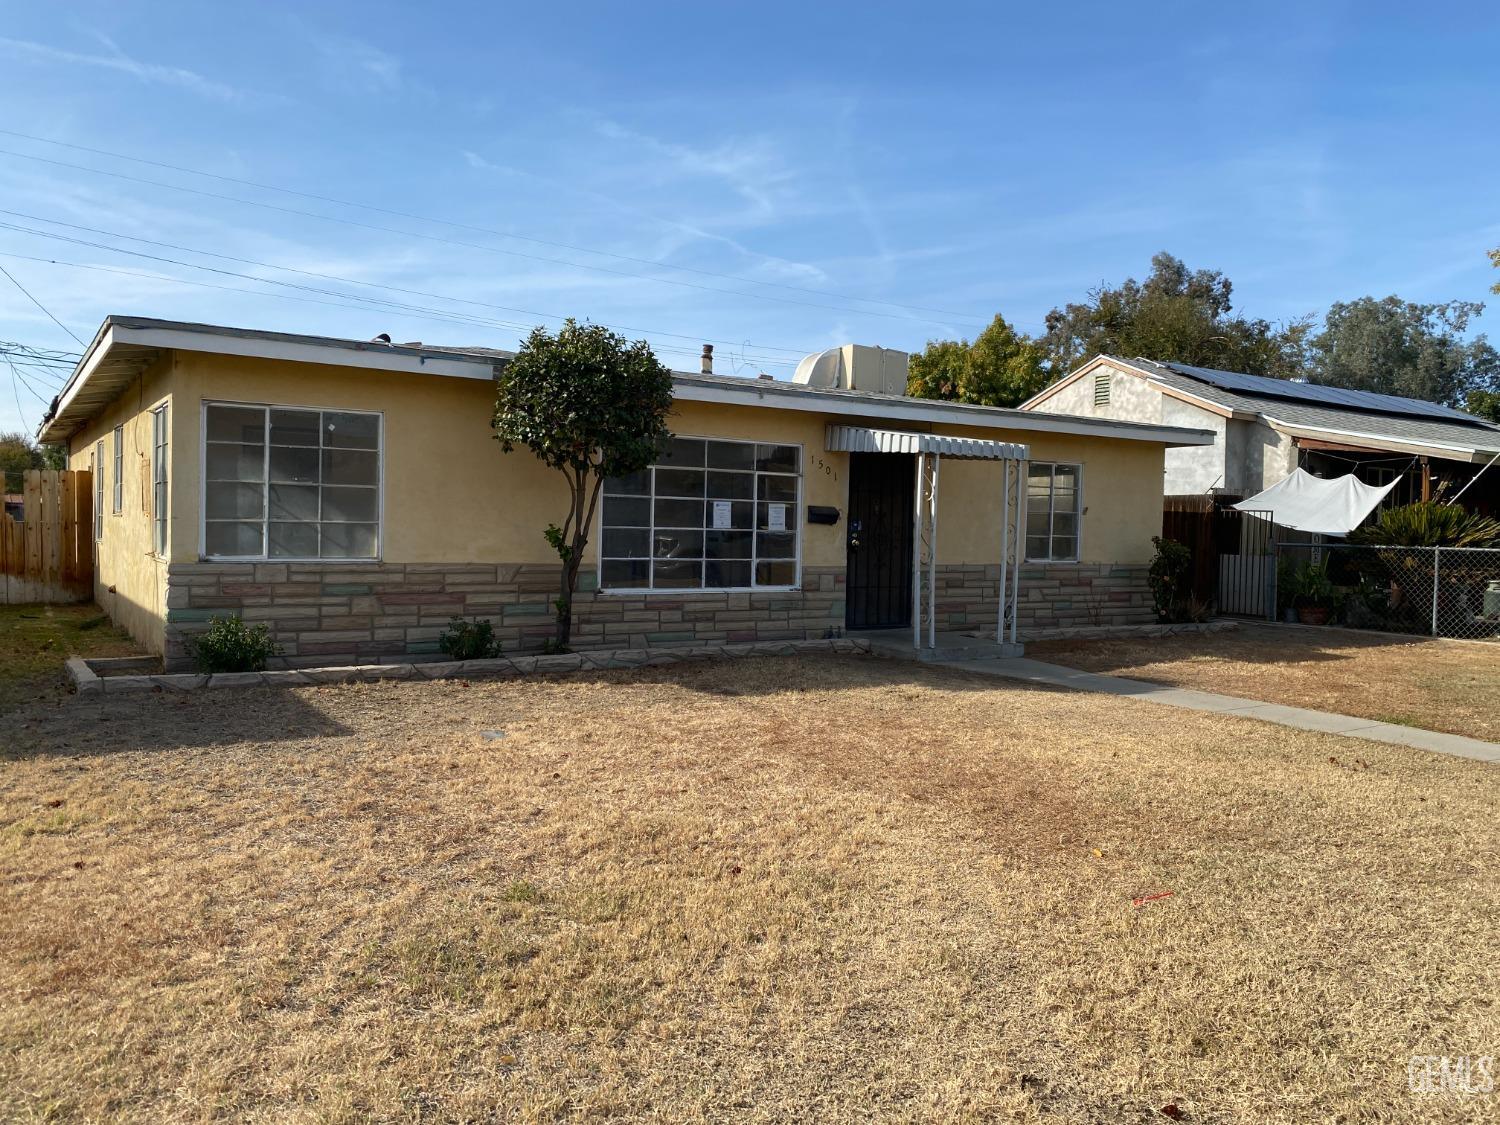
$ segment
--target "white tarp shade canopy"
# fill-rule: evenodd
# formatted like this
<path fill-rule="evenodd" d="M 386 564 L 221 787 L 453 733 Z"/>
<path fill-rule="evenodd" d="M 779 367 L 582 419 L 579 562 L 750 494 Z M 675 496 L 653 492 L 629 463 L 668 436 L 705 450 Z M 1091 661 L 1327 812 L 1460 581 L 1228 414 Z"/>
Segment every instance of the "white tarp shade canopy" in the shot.
<path fill-rule="evenodd" d="M 1232 506 L 1238 510 L 1250 512 L 1271 512 L 1272 523 L 1303 532 L 1342 536 L 1357 528 L 1395 486 L 1395 480 L 1384 486 L 1375 486 L 1364 483 L 1351 474 L 1329 479 L 1319 478 L 1299 468 L 1281 482 Z"/>

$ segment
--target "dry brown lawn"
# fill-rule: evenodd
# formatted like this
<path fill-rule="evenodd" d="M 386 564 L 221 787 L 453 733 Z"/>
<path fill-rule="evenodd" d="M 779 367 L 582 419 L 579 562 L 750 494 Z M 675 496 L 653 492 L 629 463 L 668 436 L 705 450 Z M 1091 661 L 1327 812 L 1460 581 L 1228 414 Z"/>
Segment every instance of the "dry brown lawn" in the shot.
<path fill-rule="evenodd" d="M 1090 671 L 1453 733 L 1488 741 L 1500 741 L 1500 644 L 1393 637 L 1332 628 L 1290 628 L 1245 624 L 1234 630 L 1209 634 L 1028 643 L 1026 656 Z"/>
<path fill-rule="evenodd" d="M 1173 1105 L 1191 1122 L 1494 1121 L 1494 1097 L 1409 1093 L 1410 1056 L 1494 1053 L 1500 1039 L 1495 766 L 1123 700 L 1040 690 L 968 674 L 855 658 L 742 661 L 533 681 L 372 685 L 75 700 L 62 710 L 20 716 L 0 778 L 0 1117 L 15 1120 L 429 1121 L 555 1117 L 1148 1121 Z"/>

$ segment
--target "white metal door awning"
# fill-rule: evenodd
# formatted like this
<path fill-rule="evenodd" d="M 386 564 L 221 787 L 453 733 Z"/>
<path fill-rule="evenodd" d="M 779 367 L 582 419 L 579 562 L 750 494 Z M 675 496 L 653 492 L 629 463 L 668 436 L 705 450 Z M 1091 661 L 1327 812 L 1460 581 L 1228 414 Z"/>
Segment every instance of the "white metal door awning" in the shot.
<path fill-rule="evenodd" d="M 961 459 L 1005 460 L 1027 460 L 1029 448 L 1024 444 L 924 433 L 831 424 L 827 429 L 826 447 L 829 452 L 857 452 L 907 454 L 928 454 Z"/>
<path fill-rule="evenodd" d="M 1003 643 L 1008 626 L 1012 644 L 1016 640 L 1020 569 L 1024 556 L 1024 513 L 1029 447 L 1025 444 L 925 433 L 841 425 L 828 425 L 825 444 L 829 452 L 915 455 L 915 490 L 912 577 L 912 623 L 914 648 L 930 648 L 936 648 L 938 491 L 940 463 L 945 458 L 1000 462 L 999 566 L 997 596 L 996 643 Z"/>

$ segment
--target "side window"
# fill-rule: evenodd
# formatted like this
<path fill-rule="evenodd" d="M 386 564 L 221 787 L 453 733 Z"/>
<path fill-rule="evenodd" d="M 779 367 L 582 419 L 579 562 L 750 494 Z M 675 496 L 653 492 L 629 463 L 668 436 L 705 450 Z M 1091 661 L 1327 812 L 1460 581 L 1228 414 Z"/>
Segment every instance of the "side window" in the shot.
<path fill-rule="evenodd" d="M 151 505 L 153 524 L 153 543 L 156 555 L 163 557 L 167 554 L 169 504 L 168 489 L 168 406 L 164 403 L 152 412 L 153 444 L 151 486 Z"/>
<path fill-rule="evenodd" d="M 113 432 L 113 476 L 112 511 L 116 514 L 121 513 L 123 508 L 123 462 L 124 458 L 123 427 L 118 425 Z"/>
<path fill-rule="evenodd" d="M 96 541 L 102 540 L 104 521 L 104 506 L 105 494 L 104 489 L 105 467 L 105 442 L 101 438 L 96 445 L 93 468 L 95 491 L 94 514 L 94 532 Z"/>
<path fill-rule="evenodd" d="M 1077 561 L 1081 510 L 1081 465 L 1031 462 L 1028 471 L 1026 554 L 1028 561 Z"/>

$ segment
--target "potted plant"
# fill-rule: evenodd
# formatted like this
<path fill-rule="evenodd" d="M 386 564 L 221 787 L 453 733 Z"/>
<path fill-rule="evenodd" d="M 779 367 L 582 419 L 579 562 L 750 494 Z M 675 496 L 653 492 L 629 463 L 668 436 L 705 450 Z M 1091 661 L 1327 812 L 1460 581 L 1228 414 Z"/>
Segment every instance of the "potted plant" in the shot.
<path fill-rule="evenodd" d="M 1294 602 L 1299 622 L 1306 625 L 1327 625 L 1335 602 L 1336 589 L 1326 570 L 1326 564 L 1318 563 L 1308 565 L 1300 570 L 1296 578 Z"/>

